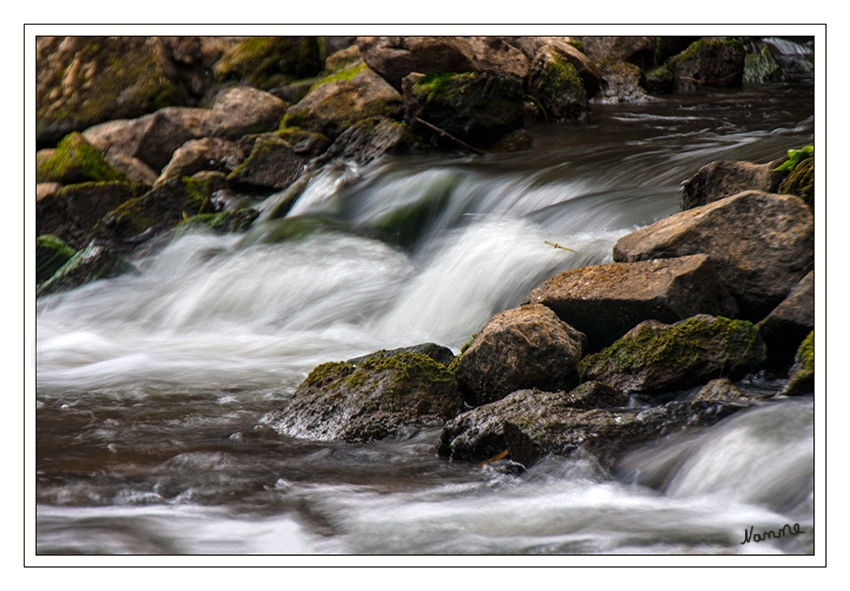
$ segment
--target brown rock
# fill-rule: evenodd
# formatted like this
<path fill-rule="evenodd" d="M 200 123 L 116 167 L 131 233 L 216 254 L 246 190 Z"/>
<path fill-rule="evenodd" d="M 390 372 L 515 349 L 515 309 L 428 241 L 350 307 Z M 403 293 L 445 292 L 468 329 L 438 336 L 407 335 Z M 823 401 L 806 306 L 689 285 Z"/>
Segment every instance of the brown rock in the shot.
<path fill-rule="evenodd" d="M 451 73 L 474 72 L 475 52 L 466 39 L 461 37 L 358 37 L 358 45 L 361 56 L 367 64 L 397 90 L 401 90 L 401 80 L 413 71 L 425 74 L 445 72 Z"/>
<path fill-rule="evenodd" d="M 790 292 L 786 298 L 766 317 L 758 323 L 767 347 L 769 361 L 773 364 L 779 366 L 790 365 L 798 346 L 803 340 L 814 328 L 814 270 L 805 276 Z"/>
<path fill-rule="evenodd" d="M 272 131 L 276 130 L 290 105 L 272 94 L 245 85 L 225 90 L 216 97 L 210 113 L 202 125 L 203 136 L 218 137 L 235 141 L 244 135 Z"/>
<path fill-rule="evenodd" d="M 762 165 L 747 162 L 729 161 L 716 161 L 700 168 L 694 176 L 683 182 L 680 191 L 680 207 L 683 211 L 706 204 L 749 190 L 761 191 L 767 193 L 777 193 L 784 173 L 772 171 L 786 159 L 782 158 Z"/>
<path fill-rule="evenodd" d="M 613 254 L 615 261 L 628 262 L 679 257 L 701 253 L 710 256 L 723 283 L 736 300 L 744 319 L 760 320 L 781 302 L 810 269 L 814 256 L 813 216 L 804 203 L 797 197 L 748 191 L 670 216 L 620 239 L 615 246 Z"/>
<path fill-rule="evenodd" d="M 711 260 L 705 254 L 674 259 L 657 260 L 628 264 L 620 263 L 579 268 L 554 276 L 530 293 L 525 302 L 542 304 L 550 308 L 563 320 L 587 335 L 589 352 L 595 352 L 611 344 L 643 320 L 654 319 L 670 323 L 701 313 L 733 317 L 737 314 L 737 306 L 721 282 Z"/>
<path fill-rule="evenodd" d="M 246 160 L 228 176 L 228 180 L 240 185 L 257 188 L 265 188 L 279 190 L 284 189 L 300 176 L 308 160 L 306 157 L 296 154 L 291 143 L 273 134 L 263 134 L 254 143 L 251 153 Z"/>
<path fill-rule="evenodd" d="M 475 406 L 495 401 L 516 390 L 535 387 L 546 390 L 570 389 L 578 383 L 575 367 L 583 354 L 586 339 L 584 335 L 562 321 L 547 306 L 527 305 L 500 313 L 493 317 L 474 339 L 459 361 L 456 374 L 458 381 L 468 393 L 468 402 Z"/>
<path fill-rule="evenodd" d="M 189 141 L 176 151 L 168 165 L 164 168 L 157 180 L 156 185 L 168 179 L 190 176 L 201 171 L 218 171 L 229 173 L 236 169 L 244 158 L 244 152 L 234 143 L 218 138 L 206 138 L 202 139 Z"/>

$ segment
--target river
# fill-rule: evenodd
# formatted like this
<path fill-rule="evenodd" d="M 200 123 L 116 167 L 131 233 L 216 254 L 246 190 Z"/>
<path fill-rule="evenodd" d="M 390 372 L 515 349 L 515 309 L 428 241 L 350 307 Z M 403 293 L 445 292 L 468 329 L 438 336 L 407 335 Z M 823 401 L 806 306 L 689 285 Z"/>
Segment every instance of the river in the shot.
<path fill-rule="evenodd" d="M 185 234 L 136 264 L 142 271 L 40 299 L 37 306 L 36 449 L 37 554 L 706 554 L 811 552 L 811 534 L 742 544 L 746 528 L 777 529 L 796 522 L 807 533 L 813 525 L 813 398 L 776 401 L 732 416 L 711 428 L 689 431 L 623 457 L 611 471 L 588 460 L 548 457 L 524 473 L 504 461 L 482 467 L 436 457 L 437 430 L 428 429 L 402 439 L 357 445 L 286 438 L 266 423 L 265 416 L 281 406 L 314 366 L 379 350 L 432 341 L 458 350 L 497 312 L 517 305 L 530 289 L 553 274 L 580 266 L 609 262 L 617 238 L 678 211 L 678 186 L 701 166 L 717 159 L 765 162 L 814 140 L 812 85 L 800 83 L 664 97 L 639 105 L 596 104 L 584 121 L 533 127 L 534 150 L 483 157 L 454 155 L 391 158 L 362 167 L 336 167 L 313 179 L 290 214 L 333 215 L 357 226 L 435 192 L 448 195 L 446 205 L 411 246 L 400 248 L 352 233 L 322 232 L 297 241 L 267 242 L 271 230 L 253 230 L 246 235 Z"/>

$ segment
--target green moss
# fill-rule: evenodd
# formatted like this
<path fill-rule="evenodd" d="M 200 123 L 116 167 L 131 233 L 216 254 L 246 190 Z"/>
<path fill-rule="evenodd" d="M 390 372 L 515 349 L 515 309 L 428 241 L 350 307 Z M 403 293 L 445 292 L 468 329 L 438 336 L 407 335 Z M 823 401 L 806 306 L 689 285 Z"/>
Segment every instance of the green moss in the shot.
<path fill-rule="evenodd" d="M 415 83 L 414 87 L 418 98 L 423 99 L 427 102 L 455 97 L 465 93 L 468 87 L 475 80 L 475 74 L 471 73 L 434 73 L 426 75 Z"/>
<path fill-rule="evenodd" d="M 52 235 L 41 235 L 36 240 L 36 280 L 39 285 L 48 280 L 77 253 L 70 247 L 57 237 Z"/>
<path fill-rule="evenodd" d="M 585 53 L 582 41 L 578 39 L 572 39 L 566 43 L 576 48 L 579 52 Z"/>
<path fill-rule="evenodd" d="M 789 380 L 782 393 L 788 396 L 795 396 L 808 394 L 814 392 L 814 373 L 815 369 L 814 356 L 814 331 L 811 331 L 800 345 L 795 356 L 795 361 L 789 373 Z"/>
<path fill-rule="evenodd" d="M 344 69 L 331 75 L 321 79 L 310 87 L 309 92 L 311 92 L 320 85 L 330 82 L 339 81 L 346 81 L 351 79 L 368 66 L 364 62 Z"/>
<path fill-rule="evenodd" d="M 797 351 L 796 358 L 803 371 L 814 373 L 814 331 L 811 331 L 801 344 Z"/>
<path fill-rule="evenodd" d="M 188 231 L 199 229 L 209 229 L 218 232 L 242 232 L 247 231 L 250 226 L 259 215 L 259 212 L 250 208 L 243 208 L 238 210 L 213 213 L 200 214 L 190 217 L 179 223 L 175 229 L 179 234 Z"/>
<path fill-rule="evenodd" d="M 67 185 L 93 181 L 127 181 L 126 176 L 121 172 L 113 168 L 103 157 L 98 150 L 86 142 L 80 133 L 75 132 L 68 135 L 60 141 L 52 157 L 41 162 L 37 169 L 36 182 L 57 182 Z"/>
<path fill-rule="evenodd" d="M 318 37 L 252 37 L 229 49 L 216 65 L 214 70 L 217 80 L 242 80 L 259 89 L 267 90 L 286 85 L 295 81 L 318 74 L 322 68 L 321 52 Z"/>

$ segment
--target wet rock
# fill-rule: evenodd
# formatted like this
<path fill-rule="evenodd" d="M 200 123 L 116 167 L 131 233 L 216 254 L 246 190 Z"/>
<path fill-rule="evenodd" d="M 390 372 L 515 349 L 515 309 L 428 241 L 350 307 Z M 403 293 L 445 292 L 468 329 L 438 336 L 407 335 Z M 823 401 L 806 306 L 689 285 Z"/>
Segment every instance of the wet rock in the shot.
<path fill-rule="evenodd" d="M 638 66 L 622 61 L 617 61 L 609 58 L 595 62 L 601 73 L 602 80 L 600 93 L 594 98 L 594 102 L 607 103 L 637 103 L 644 102 L 652 98 L 645 89 L 645 77 L 643 72 Z"/>
<path fill-rule="evenodd" d="M 494 73 L 468 73 L 456 74 L 441 73 L 425 75 L 412 74 L 405 78 L 403 85 L 405 121 L 419 134 L 446 149 L 459 150 L 462 146 L 433 129 L 434 125 L 459 140 L 480 149 L 486 149 L 508 134 L 524 127 L 524 114 L 522 80 L 518 77 Z"/>
<path fill-rule="evenodd" d="M 790 292 L 786 298 L 766 317 L 758 324 L 767 347 L 768 359 L 771 365 L 778 367 L 786 366 L 791 363 L 798 346 L 814 328 L 814 271 L 805 276 Z"/>
<path fill-rule="evenodd" d="M 207 117 L 202 124 L 202 132 L 204 136 L 236 140 L 245 135 L 273 131 L 278 128 L 290 105 L 272 94 L 247 86 L 240 86 L 227 89 L 218 94 Z"/>
<path fill-rule="evenodd" d="M 403 436 L 422 427 L 442 424 L 462 411 L 462 399 L 452 372 L 445 366 L 426 354 L 403 350 L 393 355 L 382 352 L 348 362 L 329 363 L 317 366 L 297 389 L 285 407 L 269 416 L 267 422 L 284 435 L 317 440 L 365 441 Z"/>
<path fill-rule="evenodd" d="M 233 211 L 224 211 L 217 213 L 195 215 L 179 223 L 175 228 L 176 234 L 196 230 L 207 230 L 218 234 L 246 232 L 259 215 L 259 212 L 251 208 L 243 208 Z"/>
<path fill-rule="evenodd" d="M 36 240 L 36 282 L 40 284 L 46 281 L 76 254 L 76 251 L 70 247 L 57 237 L 52 235 L 41 235 Z"/>
<path fill-rule="evenodd" d="M 36 293 L 37 297 L 40 297 L 72 289 L 99 279 L 111 278 L 129 272 L 135 272 L 135 267 L 121 258 L 109 248 L 101 246 L 89 246 L 76 254 L 47 281 L 39 286 Z"/>
<path fill-rule="evenodd" d="M 451 349 L 434 343 L 424 343 L 422 344 L 389 350 L 383 350 L 366 355 L 348 359 L 345 363 L 356 365 L 360 364 L 368 360 L 377 361 L 384 361 L 404 353 L 412 353 L 424 355 L 441 364 L 447 367 L 454 361 L 455 357 Z"/>
<path fill-rule="evenodd" d="M 751 190 L 769 193 L 777 193 L 784 174 L 772 171 L 786 159 L 782 158 L 762 165 L 747 162 L 731 161 L 716 161 L 704 166 L 691 178 L 683 182 L 680 191 L 680 207 L 683 211 L 711 203 L 742 192 Z"/>
<path fill-rule="evenodd" d="M 146 186 L 138 183 L 116 182 L 91 182 L 70 185 L 53 192 L 36 201 L 36 235 L 52 234 L 77 249 L 86 246 L 89 240 L 89 233 L 103 216 L 128 201 L 140 196 L 147 190 Z"/>
<path fill-rule="evenodd" d="M 226 177 L 234 184 L 247 189 L 271 192 L 286 188 L 302 174 L 309 158 L 296 153 L 291 142 L 274 134 L 264 134 L 254 141 L 252 150 L 247 158 Z"/>
<path fill-rule="evenodd" d="M 686 92 L 706 87 L 733 87 L 741 85 L 744 72 L 745 52 L 740 42 L 733 40 L 719 40 L 703 38 L 693 43 L 684 51 L 668 59 L 663 65 L 647 74 L 647 81 L 652 80 L 654 86 L 656 80 L 670 80 L 670 87 L 663 89 L 655 85 L 655 90 Z"/>
<path fill-rule="evenodd" d="M 406 124 L 391 119 L 378 117 L 363 120 L 353 125 L 347 129 L 339 136 L 325 153 L 310 164 L 310 168 L 313 169 L 335 160 L 341 160 L 354 162 L 361 167 L 384 155 L 409 153 L 414 150 L 425 150 L 421 143 Z"/>
<path fill-rule="evenodd" d="M 175 151 L 169 163 L 162 171 L 157 180 L 157 185 L 166 181 L 191 176 L 198 172 L 205 171 L 219 171 L 228 174 L 234 171 L 242 162 L 245 157 L 244 153 L 237 143 L 218 138 L 204 138 L 197 140 L 191 140 Z"/>
<path fill-rule="evenodd" d="M 633 264 L 615 264 L 584 267 L 556 275 L 537 287 L 527 297 L 524 303 L 539 303 L 552 309 L 560 318 L 587 336 L 589 352 L 596 352 L 611 344 L 642 321 L 652 319 L 670 323 L 702 313 L 731 317 L 737 315 L 737 306 L 721 282 L 711 260 L 705 254 L 676 259 L 654 260 Z"/>
<path fill-rule="evenodd" d="M 783 390 L 782 394 L 788 396 L 796 396 L 814 393 L 814 331 L 812 331 L 800 345 L 795 356 L 794 363 L 789 371 L 789 380 L 786 386 Z"/>
<path fill-rule="evenodd" d="M 329 79 L 317 85 L 300 101 L 288 109 L 282 123 L 282 128 L 298 127 L 302 129 L 313 131 L 334 139 L 349 127 L 360 121 L 376 117 L 388 117 L 392 119 L 401 119 L 403 111 L 401 95 L 381 77 L 367 67 L 355 67 L 344 72 L 354 75 L 349 78 L 345 76 Z"/>
<path fill-rule="evenodd" d="M 625 62 L 635 65 L 645 72 L 657 66 L 673 55 L 687 48 L 697 37 L 633 37 L 625 36 L 603 37 L 581 37 L 583 48 L 588 57 L 596 62 L 608 59 Z"/>
<path fill-rule="evenodd" d="M 615 261 L 628 262 L 679 257 L 703 253 L 711 258 L 723 283 L 736 300 L 743 318 L 759 321 L 779 304 L 812 267 L 814 255 L 814 227 L 811 212 L 799 198 L 752 191 L 747 191 L 669 217 L 621 238 L 614 247 L 613 256 Z"/>
<path fill-rule="evenodd" d="M 464 37 L 358 37 L 359 51 L 365 63 L 397 90 L 402 89 L 402 79 L 412 72 L 416 72 L 424 74 L 473 72 L 475 57 L 473 49 Z"/>
<path fill-rule="evenodd" d="M 755 52 L 746 54 L 744 67 L 743 82 L 760 84 L 772 82 L 778 82 L 783 80 L 782 68 L 775 58 L 768 44 L 764 43 L 758 43 Z"/>
<path fill-rule="evenodd" d="M 86 141 L 81 134 L 75 132 L 64 137 L 55 150 L 50 151 L 37 160 L 36 180 L 40 183 L 55 182 L 66 185 L 89 182 L 108 181 L 126 181 L 128 177 L 108 163 L 97 149 Z"/>
<path fill-rule="evenodd" d="M 795 167 L 782 181 L 778 189 L 778 193 L 785 194 L 795 195 L 801 198 L 807 205 L 813 213 L 814 211 L 814 156 L 801 161 Z"/>
<path fill-rule="evenodd" d="M 749 322 L 705 315 L 698 316 L 669 325 L 652 320 L 641 323 L 608 348 L 582 359 L 578 366 L 581 379 L 603 381 L 629 394 L 661 394 L 689 388 L 719 377 L 741 377 L 765 361 L 765 347 L 757 327 Z"/>
<path fill-rule="evenodd" d="M 555 122 L 579 118 L 587 111 L 588 93 L 578 71 L 564 52 L 551 45 L 546 45 L 540 49 L 533 59 L 526 82 L 528 95 L 534 98 L 543 110 L 546 119 L 551 122 Z M 598 90 L 598 78 L 595 86 Z"/>
<path fill-rule="evenodd" d="M 534 388 L 545 390 L 568 390 L 579 384 L 575 366 L 582 357 L 586 344 L 586 337 L 556 316 L 550 309 L 541 305 L 532 304 L 498 313 L 478 333 L 460 359 L 457 366 L 457 379 L 466 393 L 467 402 L 474 407 L 498 400 L 516 390 Z"/>
<path fill-rule="evenodd" d="M 149 187 L 153 185 L 158 177 L 158 173 L 139 159 L 119 153 L 112 153 L 105 156 L 106 161 L 117 170 L 124 174 L 129 181 L 134 182 L 141 183 Z"/>
<path fill-rule="evenodd" d="M 297 80 L 317 75 L 323 68 L 318 37 L 250 37 L 229 48 L 222 56 L 212 69 L 217 82 L 234 82 L 246 84 L 261 90 L 268 90 L 285 85 Z"/>
<path fill-rule="evenodd" d="M 724 402 L 722 403 L 736 402 L 748 397 L 727 378 L 718 378 L 711 381 L 699 390 L 693 400 L 695 401 L 714 402 Z"/>

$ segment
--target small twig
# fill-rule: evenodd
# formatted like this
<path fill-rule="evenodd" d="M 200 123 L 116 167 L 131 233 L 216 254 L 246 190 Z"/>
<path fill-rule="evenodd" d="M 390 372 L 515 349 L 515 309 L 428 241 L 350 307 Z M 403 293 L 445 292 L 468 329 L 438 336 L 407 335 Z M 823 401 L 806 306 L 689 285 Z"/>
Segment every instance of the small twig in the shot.
<path fill-rule="evenodd" d="M 549 245 L 554 247 L 553 248 L 566 250 L 571 252 L 576 253 L 576 251 L 572 249 L 559 245 L 559 244 L 546 241 L 544 241 L 544 243 Z"/>
<path fill-rule="evenodd" d="M 486 153 L 466 143 L 450 134 L 446 131 L 424 120 L 419 117 L 415 117 L 415 121 L 425 126 L 434 131 L 465 149 L 479 155 L 484 155 Z"/>

